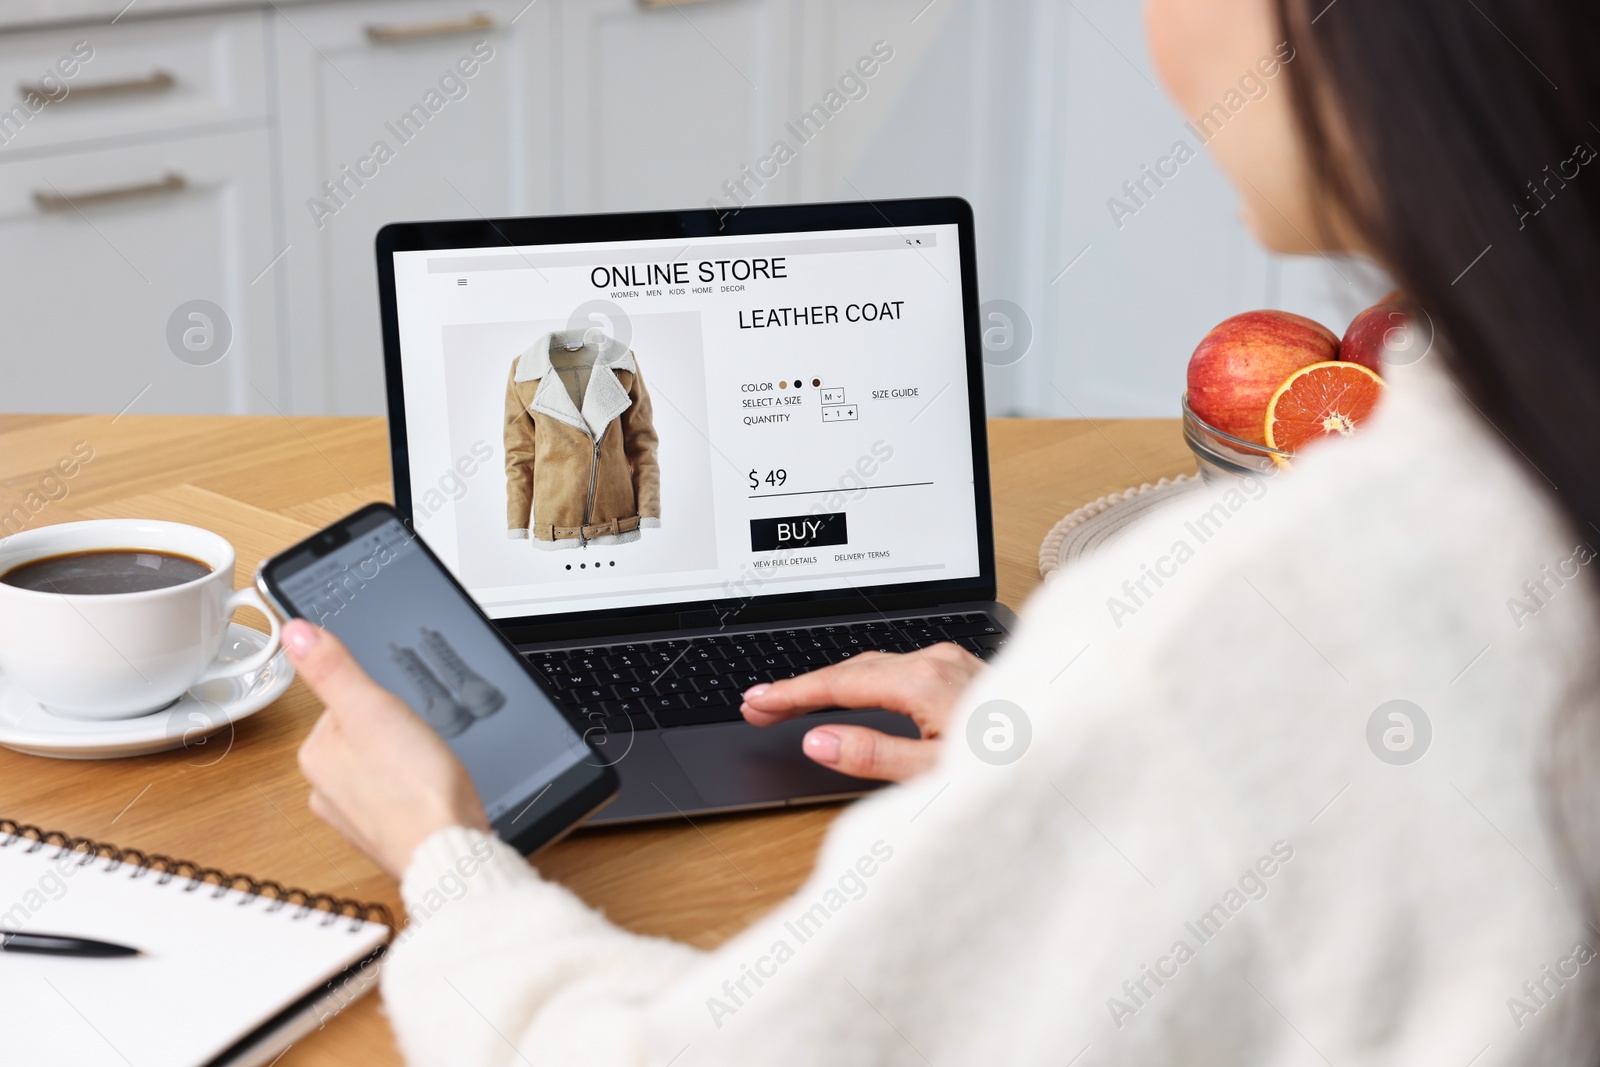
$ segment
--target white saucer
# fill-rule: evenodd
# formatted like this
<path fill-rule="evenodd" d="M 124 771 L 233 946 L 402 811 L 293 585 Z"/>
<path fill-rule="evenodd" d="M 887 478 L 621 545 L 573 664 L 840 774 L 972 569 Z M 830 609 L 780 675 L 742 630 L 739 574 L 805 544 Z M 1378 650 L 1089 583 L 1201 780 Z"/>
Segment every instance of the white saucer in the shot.
<path fill-rule="evenodd" d="M 295 674 L 282 650 L 264 666 L 252 674 L 209 682 L 194 687 L 172 705 L 138 718 L 109 721 L 76 720 L 51 714 L 0 674 L 0 745 L 27 754 L 67 759 L 97 759 L 137 756 L 188 747 L 208 763 L 218 760 L 232 745 L 231 725 L 268 706 L 287 690 Z M 242 625 L 231 624 L 218 659 L 238 661 L 264 647 L 268 636 Z M 227 731 L 212 745 L 207 740 L 220 731 Z"/>

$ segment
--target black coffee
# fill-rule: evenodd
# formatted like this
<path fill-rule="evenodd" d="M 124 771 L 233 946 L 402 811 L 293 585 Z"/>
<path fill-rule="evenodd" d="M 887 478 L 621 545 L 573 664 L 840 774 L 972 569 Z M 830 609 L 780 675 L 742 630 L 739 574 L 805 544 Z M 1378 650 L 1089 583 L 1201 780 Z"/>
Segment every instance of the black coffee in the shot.
<path fill-rule="evenodd" d="M 211 574 L 212 568 L 201 561 L 182 555 L 147 550 L 121 549 L 77 552 L 38 559 L 13 568 L 0 576 L 0 582 L 25 589 L 76 595 L 116 594 L 158 590 L 183 584 Z"/>

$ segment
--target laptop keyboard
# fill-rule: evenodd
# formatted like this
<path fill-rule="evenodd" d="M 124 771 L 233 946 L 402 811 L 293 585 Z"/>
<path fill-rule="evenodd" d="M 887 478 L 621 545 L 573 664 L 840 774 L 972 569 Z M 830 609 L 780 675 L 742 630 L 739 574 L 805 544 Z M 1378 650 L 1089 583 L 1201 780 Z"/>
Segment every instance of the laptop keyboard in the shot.
<path fill-rule="evenodd" d="M 621 733 L 743 720 L 739 710 L 743 692 L 754 685 L 805 673 L 867 651 L 906 652 L 950 640 L 986 660 L 993 657 L 1008 639 L 1003 627 L 983 613 L 863 622 L 535 652 L 524 655 L 555 692 L 563 711 L 583 729 L 598 723 L 608 732 Z"/>

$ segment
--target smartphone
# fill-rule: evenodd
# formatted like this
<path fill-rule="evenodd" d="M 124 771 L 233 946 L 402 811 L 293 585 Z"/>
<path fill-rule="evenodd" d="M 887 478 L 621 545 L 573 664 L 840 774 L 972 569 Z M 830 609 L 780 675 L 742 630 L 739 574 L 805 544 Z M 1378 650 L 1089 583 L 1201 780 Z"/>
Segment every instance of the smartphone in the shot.
<path fill-rule="evenodd" d="M 618 792 L 619 778 L 579 729 L 569 722 L 527 664 L 418 535 L 409 529 L 391 506 L 376 503 L 364 507 L 260 565 L 257 586 L 285 618 L 304 618 L 336 634 L 371 677 L 401 698 L 441 735 L 470 772 L 496 834 L 525 855 L 549 844 L 605 805 Z"/>

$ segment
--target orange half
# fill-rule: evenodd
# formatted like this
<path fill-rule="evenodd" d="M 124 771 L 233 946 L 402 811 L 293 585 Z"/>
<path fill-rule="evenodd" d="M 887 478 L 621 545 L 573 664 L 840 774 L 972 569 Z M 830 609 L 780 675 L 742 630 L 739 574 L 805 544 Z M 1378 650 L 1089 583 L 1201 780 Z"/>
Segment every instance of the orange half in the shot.
<path fill-rule="evenodd" d="M 1372 414 L 1380 400 L 1385 386 L 1380 376 L 1362 365 L 1344 361 L 1331 361 L 1308 365 L 1294 372 L 1274 393 L 1267 407 L 1264 430 L 1267 444 L 1276 449 L 1293 452 L 1322 437 L 1349 435 Z"/>

